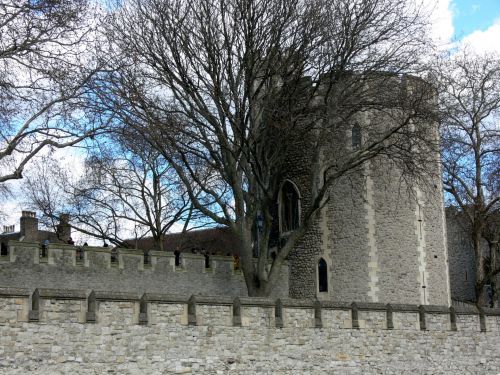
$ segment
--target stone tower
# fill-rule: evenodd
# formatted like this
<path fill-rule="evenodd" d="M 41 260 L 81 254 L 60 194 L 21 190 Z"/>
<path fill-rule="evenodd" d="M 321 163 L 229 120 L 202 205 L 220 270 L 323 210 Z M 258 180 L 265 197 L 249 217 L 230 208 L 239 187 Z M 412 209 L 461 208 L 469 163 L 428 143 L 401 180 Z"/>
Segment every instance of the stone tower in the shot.
<path fill-rule="evenodd" d="M 290 255 L 290 296 L 296 298 L 308 298 L 315 297 L 327 300 L 449 305 L 450 293 L 443 195 L 440 178 L 440 157 L 435 151 L 423 169 L 425 182 L 421 185 L 403 180 L 400 168 L 385 157 L 372 159 L 338 179 L 329 192 L 329 200 L 317 222 L 308 232 Z M 335 133 L 330 139 L 326 140 L 322 159 L 355 152 L 370 140 L 371 136 L 387 126 L 393 119 L 380 110 L 359 113 L 346 122 L 344 131 Z M 307 206 L 311 187 L 310 161 L 303 154 L 307 147 L 303 147 L 289 156 L 287 180 L 297 188 L 297 195 L 302 209 Z M 437 124 L 429 122 L 426 127 L 427 136 L 434 142 L 438 140 Z M 390 90 L 400 90 L 399 86 L 406 86 L 408 77 L 394 76 Z M 339 119 L 330 118 L 326 122 L 327 127 Z"/>

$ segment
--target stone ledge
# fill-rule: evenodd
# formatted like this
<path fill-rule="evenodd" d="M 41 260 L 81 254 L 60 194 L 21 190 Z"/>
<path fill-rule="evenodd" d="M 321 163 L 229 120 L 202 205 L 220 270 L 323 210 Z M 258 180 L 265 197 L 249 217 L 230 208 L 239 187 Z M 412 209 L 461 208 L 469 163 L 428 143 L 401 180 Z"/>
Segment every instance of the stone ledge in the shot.
<path fill-rule="evenodd" d="M 479 309 L 474 305 L 470 305 L 472 306 L 454 306 L 452 307 L 457 315 L 479 315 L 480 313 Z"/>
<path fill-rule="evenodd" d="M 31 293 L 30 293 L 29 289 L 22 288 L 4 287 L 0 287 L 0 297 L 14 298 L 17 297 L 29 297 Z"/>
<path fill-rule="evenodd" d="M 315 300 L 297 299 L 285 298 L 281 298 L 280 300 L 283 307 L 308 308 L 311 309 L 317 308 Z"/>
<path fill-rule="evenodd" d="M 450 311 L 449 307 L 445 306 L 435 305 L 420 305 L 419 308 L 421 308 L 423 312 L 427 313 L 440 314 L 448 314 L 451 312 Z"/>
<path fill-rule="evenodd" d="M 348 310 L 351 310 L 352 304 L 352 303 L 336 301 L 319 301 L 321 308 L 328 309 Z"/>
<path fill-rule="evenodd" d="M 408 304 L 389 304 L 392 309 L 393 312 L 413 312 L 418 313 L 419 311 L 419 307 L 418 305 Z"/>
<path fill-rule="evenodd" d="M 270 298 L 260 297 L 237 297 L 241 306 L 246 306 L 251 307 L 249 306 L 258 307 L 274 307 L 275 305 L 275 300 Z"/>
<path fill-rule="evenodd" d="M 52 289 L 38 288 L 38 297 L 44 299 L 57 299 L 80 300 L 86 300 L 86 295 L 85 291 L 81 290 L 59 289 Z"/>
<path fill-rule="evenodd" d="M 484 315 L 489 316 L 500 316 L 500 308 L 489 308 L 483 307 L 485 308 L 481 308 L 481 311 Z"/>
<path fill-rule="evenodd" d="M 359 303 L 357 302 L 352 303 L 355 304 L 358 310 L 363 311 L 386 311 L 387 309 L 387 305 L 382 303 L 377 303 L 363 302 Z"/>
<path fill-rule="evenodd" d="M 189 297 L 183 295 L 173 294 L 166 294 L 150 293 L 146 293 L 142 296 L 141 300 L 143 300 L 149 303 L 160 303 L 169 304 L 180 303 L 185 304 L 189 301 Z"/>
<path fill-rule="evenodd" d="M 100 291 L 93 291 L 91 294 L 96 301 L 112 301 L 135 302 L 140 300 L 139 294 L 134 293 L 120 292 Z M 89 299 L 91 298 L 89 295 Z"/>
<path fill-rule="evenodd" d="M 190 297 L 189 301 L 196 304 L 203 305 L 211 305 L 209 304 L 218 305 L 233 305 L 233 297 L 219 296 L 210 296 L 198 295 L 194 295 Z"/>

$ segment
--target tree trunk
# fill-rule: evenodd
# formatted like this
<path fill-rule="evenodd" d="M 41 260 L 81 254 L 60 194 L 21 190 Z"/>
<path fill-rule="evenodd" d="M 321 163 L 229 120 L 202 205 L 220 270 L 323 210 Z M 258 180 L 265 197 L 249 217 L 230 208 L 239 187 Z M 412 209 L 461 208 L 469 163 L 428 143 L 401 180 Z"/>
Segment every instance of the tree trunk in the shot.
<path fill-rule="evenodd" d="M 473 236 L 473 244 L 474 250 L 476 257 L 475 261 L 476 277 L 475 286 L 476 300 L 476 304 L 481 307 L 486 306 L 487 304 L 487 295 L 484 286 L 486 282 L 485 277 L 484 258 L 481 249 L 481 237 L 476 232 Z"/>

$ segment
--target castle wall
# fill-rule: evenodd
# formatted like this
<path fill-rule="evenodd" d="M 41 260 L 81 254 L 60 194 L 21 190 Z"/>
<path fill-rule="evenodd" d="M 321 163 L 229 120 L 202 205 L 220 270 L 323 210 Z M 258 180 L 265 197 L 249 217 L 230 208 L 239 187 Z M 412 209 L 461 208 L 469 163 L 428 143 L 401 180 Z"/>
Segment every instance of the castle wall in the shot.
<path fill-rule="evenodd" d="M 448 238 L 448 244 L 450 264 L 450 273 L 451 293 L 453 298 L 460 301 L 475 301 L 475 253 L 470 234 L 467 221 L 461 214 L 452 208 L 446 210 L 446 218 Z M 484 256 L 489 257 L 489 248 L 487 243 L 484 239 L 481 244 L 481 250 Z"/>
<path fill-rule="evenodd" d="M 50 244 L 47 259 L 39 258 L 39 243 L 11 242 L 9 244 L 9 255 L 0 259 L 0 286 L 9 287 L 20 287 L 32 290 L 36 288 L 58 288 L 62 286 L 72 289 L 104 289 L 112 291 L 120 291 L 125 290 L 140 293 L 171 293 L 213 295 L 246 296 L 247 291 L 242 272 L 233 269 L 232 257 L 218 256 L 211 256 L 211 267 L 206 269 L 203 255 L 181 254 L 181 266 L 176 267 L 174 254 L 165 252 L 151 251 L 151 265 L 145 264 L 142 253 L 135 250 L 119 249 L 118 264 L 111 264 L 111 253 L 110 248 L 84 247 L 84 258 L 81 263 L 76 260 L 76 247 L 62 244 Z M 288 296 L 288 267 L 283 265 L 281 280 L 272 296 Z"/>
<path fill-rule="evenodd" d="M 453 214 L 449 214 L 447 218 L 448 245 L 450 262 L 450 273 L 451 293 L 453 298 L 464 301 L 471 301 L 475 300 L 475 256 L 471 240 L 466 231 L 459 221 L 455 218 Z"/>
<path fill-rule="evenodd" d="M 0 372 L 12 374 L 99 374 L 104 373 L 137 374 L 182 373 L 186 374 L 221 373 L 295 374 L 299 373 L 386 374 L 418 373 L 435 374 L 497 374 L 500 366 L 500 311 L 487 309 L 481 316 L 477 310 L 455 310 L 437 306 L 422 308 L 412 305 L 395 305 L 388 311 L 388 306 L 377 304 L 350 305 L 326 302 L 319 306 L 305 300 L 277 300 L 250 298 L 233 299 L 212 297 L 188 298 L 178 296 L 150 295 L 140 300 L 135 294 L 95 292 L 93 305 L 81 299 L 82 292 L 66 290 L 39 290 L 31 296 L 27 290 L 0 288 Z M 37 301 L 37 310 L 32 304 Z"/>

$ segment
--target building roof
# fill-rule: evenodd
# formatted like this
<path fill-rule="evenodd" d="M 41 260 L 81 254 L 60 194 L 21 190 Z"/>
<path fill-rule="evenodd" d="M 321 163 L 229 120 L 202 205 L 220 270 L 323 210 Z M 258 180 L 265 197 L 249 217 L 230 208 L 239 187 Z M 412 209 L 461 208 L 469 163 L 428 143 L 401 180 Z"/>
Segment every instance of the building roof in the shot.
<path fill-rule="evenodd" d="M 49 231 L 42 230 L 38 230 L 37 237 L 34 241 L 41 242 L 48 239 L 50 243 L 65 243 L 60 239 L 59 239 L 56 233 Z M 22 236 L 21 232 L 13 232 L 9 233 L 0 233 L 0 240 L 3 242 L 7 242 L 12 240 L 15 241 L 20 241 L 24 240 L 23 236 Z"/>
<path fill-rule="evenodd" d="M 239 248 L 237 240 L 228 227 L 219 227 L 200 230 L 196 230 L 179 233 L 174 233 L 166 234 L 164 240 L 164 250 L 173 252 L 174 251 L 198 253 L 206 252 L 212 255 L 239 255 Z M 138 239 L 136 245 L 136 241 L 132 239 L 125 241 L 131 245 L 143 250 L 153 249 L 155 246 L 152 236 L 146 238 Z"/>

